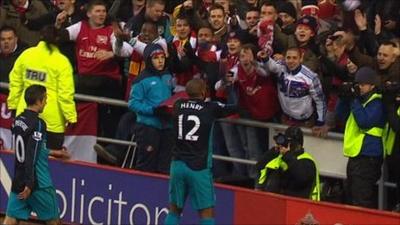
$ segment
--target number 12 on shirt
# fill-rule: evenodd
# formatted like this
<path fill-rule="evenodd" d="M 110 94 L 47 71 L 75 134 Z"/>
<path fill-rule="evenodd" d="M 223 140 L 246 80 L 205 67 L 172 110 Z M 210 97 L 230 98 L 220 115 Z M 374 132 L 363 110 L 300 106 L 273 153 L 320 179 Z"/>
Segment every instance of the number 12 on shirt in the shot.
<path fill-rule="evenodd" d="M 199 137 L 196 133 L 200 127 L 200 118 L 195 115 L 189 115 L 184 118 L 186 116 L 182 114 L 178 116 L 178 139 L 181 140 L 192 141 L 196 141 L 200 138 Z M 191 120 L 194 124 L 194 126 L 189 130 L 191 131 L 187 132 L 185 136 L 183 136 L 183 131 L 185 126 L 185 129 L 187 125 Z"/>

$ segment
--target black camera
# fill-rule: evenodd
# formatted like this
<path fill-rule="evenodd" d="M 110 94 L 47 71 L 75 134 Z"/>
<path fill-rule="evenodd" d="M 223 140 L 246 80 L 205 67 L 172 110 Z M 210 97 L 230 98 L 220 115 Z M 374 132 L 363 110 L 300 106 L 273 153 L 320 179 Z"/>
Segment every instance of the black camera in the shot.
<path fill-rule="evenodd" d="M 339 97 L 346 98 L 353 98 L 358 96 L 360 92 L 359 89 L 359 87 L 357 83 L 349 82 L 343 82 L 342 84 L 338 86 L 338 91 Z"/>
<path fill-rule="evenodd" d="M 390 93 L 398 95 L 400 94 L 400 83 L 398 82 L 387 82 L 383 87 L 383 93 Z"/>
<path fill-rule="evenodd" d="M 273 138 L 277 145 L 283 146 L 283 147 L 287 148 L 290 142 L 290 138 L 288 138 L 285 134 L 279 133 L 278 134 L 273 137 Z"/>
<path fill-rule="evenodd" d="M 386 82 L 382 88 L 382 94 L 383 94 L 385 98 L 392 100 L 390 101 L 395 101 L 395 103 L 399 104 L 400 102 L 400 82 L 399 82 L 393 81 L 395 82 Z"/>

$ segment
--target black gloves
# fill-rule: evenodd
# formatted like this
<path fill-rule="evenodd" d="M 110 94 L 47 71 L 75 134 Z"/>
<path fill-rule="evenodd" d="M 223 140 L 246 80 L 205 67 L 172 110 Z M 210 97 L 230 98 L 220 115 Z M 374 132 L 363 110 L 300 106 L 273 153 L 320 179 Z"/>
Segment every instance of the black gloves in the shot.
<path fill-rule="evenodd" d="M 153 109 L 153 114 L 157 117 L 162 120 L 165 120 L 166 121 L 171 119 L 171 115 L 167 112 L 165 105 L 164 107 L 157 107 Z"/>

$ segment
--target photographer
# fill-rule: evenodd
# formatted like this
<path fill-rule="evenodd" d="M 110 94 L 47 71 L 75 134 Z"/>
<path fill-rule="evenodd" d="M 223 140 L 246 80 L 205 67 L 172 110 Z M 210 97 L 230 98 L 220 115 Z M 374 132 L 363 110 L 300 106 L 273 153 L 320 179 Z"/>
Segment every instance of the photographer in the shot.
<path fill-rule="evenodd" d="M 377 87 L 379 84 L 379 78 L 376 71 L 368 67 L 362 67 L 356 72 L 355 81 L 357 84 L 353 89 L 353 98 L 351 101 L 351 107 L 350 114 L 347 119 L 344 135 L 344 147 L 343 151 L 345 156 L 350 158 L 347 165 L 347 186 L 351 204 L 358 206 L 376 208 L 375 195 L 375 185 L 381 174 L 381 167 L 383 159 L 383 143 L 382 139 L 383 131 L 386 121 L 382 99 L 382 95 L 377 93 Z"/>
<path fill-rule="evenodd" d="M 318 201 L 320 200 L 319 179 L 319 174 L 313 157 L 303 149 L 303 131 L 298 127 L 292 126 L 287 128 L 284 134 L 280 133 L 273 137 L 277 145 L 265 153 L 261 160 L 257 162 L 256 167 L 260 172 L 259 177 L 256 183 L 256 190 L 272 192 L 297 197 L 306 198 Z"/>

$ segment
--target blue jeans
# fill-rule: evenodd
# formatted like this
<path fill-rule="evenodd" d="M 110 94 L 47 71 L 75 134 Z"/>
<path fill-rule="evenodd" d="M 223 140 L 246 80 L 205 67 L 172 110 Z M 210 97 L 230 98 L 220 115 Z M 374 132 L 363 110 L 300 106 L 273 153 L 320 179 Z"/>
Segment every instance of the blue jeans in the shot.
<path fill-rule="evenodd" d="M 229 156 L 237 158 L 244 159 L 246 158 L 246 153 L 243 147 L 243 146 L 239 132 L 239 126 L 231 123 L 221 122 L 220 125 L 222 129 L 224 138 L 225 140 L 227 150 L 229 154 Z M 233 175 L 244 176 L 246 176 L 247 173 L 247 169 L 245 164 L 239 163 L 233 163 L 233 172 L 232 170 Z"/>
<path fill-rule="evenodd" d="M 244 147 L 246 153 L 247 159 L 257 161 L 260 159 L 263 153 L 266 148 L 267 142 L 267 133 L 265 129 L 253 127 L 238 125 L 240 137 Z M 258 175 L 258 171 L 256 170 L 255 166 L 248 166 L 248 172 L 250 177 L 256 179 Z"/>

